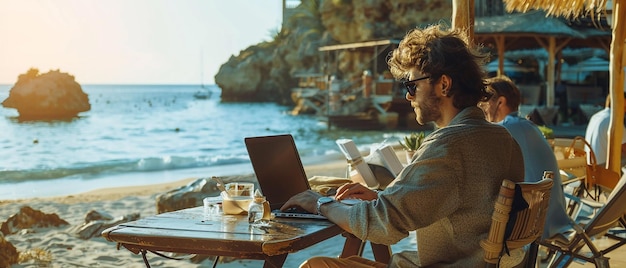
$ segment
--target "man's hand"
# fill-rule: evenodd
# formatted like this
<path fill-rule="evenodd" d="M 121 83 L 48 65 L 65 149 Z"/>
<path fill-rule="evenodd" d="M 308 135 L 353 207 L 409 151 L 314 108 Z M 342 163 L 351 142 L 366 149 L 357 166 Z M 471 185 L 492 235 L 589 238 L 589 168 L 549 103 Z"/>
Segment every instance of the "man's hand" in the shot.
<path fill-rule="evenodd" d="M 317 205 L 317 201 L 322 195 L 318 193 L 311 190 L 306 191 L 302 192 L 291 197 L 279 210 L 284 211 L 290 208 L 300 208 L 312 213 L 317 213 L 316 209 Z"/>
<path fill-rule="evenodd" d="M 378 194 L 374 191 L 366 187 L 359 183 L 349 183 L 343 185 L 338 188 L 335 198 L 337 200 L 349 199 L 349 198 L 365 200 L 373 200 L 378 198 Z"/>

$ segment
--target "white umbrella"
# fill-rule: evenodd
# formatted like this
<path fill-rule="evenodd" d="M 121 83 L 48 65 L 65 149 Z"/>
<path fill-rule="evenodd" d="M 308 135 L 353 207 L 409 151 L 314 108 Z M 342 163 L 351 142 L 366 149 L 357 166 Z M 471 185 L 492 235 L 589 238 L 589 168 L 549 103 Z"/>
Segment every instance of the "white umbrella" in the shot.
<path fill-rule="evenodd" d="M 580 72 L 604 71 L 609 71 L 609 61 L 606 60 L 599 57 L 594 56 L 586 60 L 580 62 L 574 65 L 569 67 L 569 71 Z"/>
<path fill-rule="evenodd" d="M 609 72 L 609 61 L 599 57 L 594 56 L 588 59 L 587 59 L 569 67 L 564 73 L 568 72 L 572 73 L 576 73 L 577 82 L 580 82 L 580 77 L 584 78 L 592 72 Z M 597 79 L 594 75 L 594 84 L 597 84 Z"/>
<path fill-rule="evenodd" d="M 563 62 L 561 66 L 561 80 L 566 82 L 571 83 L 577 84 L 580 83 L 580 78 L 582 77 L 586 77 L 589 73 L 590 72 L 580 70 L 574 65 L 570 66 L 565 62 Z"/>

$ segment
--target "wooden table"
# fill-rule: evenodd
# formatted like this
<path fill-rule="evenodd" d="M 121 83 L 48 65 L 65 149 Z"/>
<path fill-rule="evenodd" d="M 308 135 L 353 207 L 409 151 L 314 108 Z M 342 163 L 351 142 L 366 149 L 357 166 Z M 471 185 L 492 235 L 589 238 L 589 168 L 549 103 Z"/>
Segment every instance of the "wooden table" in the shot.
<path fill-rule="evenodd" d="M 247 215 L 205 216 L 203 206 L 165 213 L 118 225 L 110 228 L 102 232 L 102 236 L 108 240 L 119 244 L 137 254 L 149 251 L 155 251 L 235 257 L 240 258 L 265 260 L 264 267 L 282 267 L 288 253 L 299 251 L 322 241 L 343 233 L 340 227 L 327 220 L 275 218 L 266 226 L 251 227 L 247 220 Z M 354 250 L 344 248 L 343 255 Z M 352 239 L 348 237 L 346 242 L 347 246 Z"/>

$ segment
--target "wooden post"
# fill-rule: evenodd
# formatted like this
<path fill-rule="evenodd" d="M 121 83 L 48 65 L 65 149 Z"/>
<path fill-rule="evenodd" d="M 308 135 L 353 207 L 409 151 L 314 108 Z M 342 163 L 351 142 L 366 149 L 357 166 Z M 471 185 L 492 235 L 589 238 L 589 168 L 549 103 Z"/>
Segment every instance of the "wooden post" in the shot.
<path fill-rule="evenodd" d="M 559 45 L 556 44 L 556 38 L 553 36 L 549 36 L 546 43 L 543 38 L 535 37 L 537 43 L 545 49 L 548 53 L 547 79 L 546 98 L 546 107 L 550 108 L 554 106 L 555 92 L 554 93 L 555 75 L 555 59 L 557 54 L 570 42 L 571 38 L 565 40 L 561 40 Z"/>
<path fill-rule="evenodd" d="M 458 29 L 463 29 L 466 33 L 468 37 L 468 41 L 473 44 L 474 40 L 474 0 L 453 0 L 452 21 L 453 28 Z"/>
<path fill-rule="evenodd" d="M 501 35 L 495 37 L 494 36 L 497 49 L 498 57 L 498 66 L 497 75 L 500 76 L 504 75 L 504 63 L 505 43 L 505 37 Z"/>
<path fill-rule="evenodd" d="M 553 35 L 548 38 L 548 59 L 547 74 L 546 101 L 545 106 L 549 108 L 554 107 L 555 92 L 554 88 L 555 74 L 555 61 L 556 43 L 556 39 Z"/>
<path fill-rule="evenodd" d="M 607 159 L 607 169 L 611 170 L 620 174 L 621 164 L 621 143 L 623 133 L 624 105 L 624 68 L 626 65 L 626 53 L 624 53 L 626 38 L 626 0 L 613 0 L 613 36 L 610 51 L 610 82 L 609 86 L 610 90 L 611 106 L 611 117 L 609 127 L 609 145 Z"/>

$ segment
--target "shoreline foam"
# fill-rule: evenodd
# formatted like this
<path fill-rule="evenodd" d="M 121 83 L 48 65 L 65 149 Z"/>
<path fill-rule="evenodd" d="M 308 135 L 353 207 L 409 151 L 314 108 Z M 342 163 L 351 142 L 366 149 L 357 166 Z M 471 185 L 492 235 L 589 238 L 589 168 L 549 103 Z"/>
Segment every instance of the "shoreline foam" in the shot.
<path fill-rule="evenodd" d="M 108 174 L 86 179 L 76 178 L 66 178 L 46 180 L 29 181 L 14 183 L 0 183 L 0 202 L 7 201 L 34 198 L 40 198 L 61 197 L 69 195 L 75 195 L 89 191 L 98 191 L 99 189 L 115 187 L 139 187 L 144 185 L 173 183 L 184 178 L 195 178 L 215 176 L 223 176 L 246 175 L 254 173 L 250 163 L 241 163 L 237 164 L 222 165 L 199 168 L 181 169 L 141 172 L 135 172 L 116 174 Z M 340 165 L 339 163 L 345 167 L 346 163 L 342 156 L 338 154 L 312 157 L 307 157 L 302 159 L 305 170 L 309 167 L 315 167 L 319 165 Z M 321 175 L 307 172 L 308 176 L 317 175 Z M 336 176 L 343 176 L 343 174 L 339 174 Z"/>

